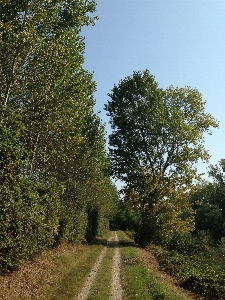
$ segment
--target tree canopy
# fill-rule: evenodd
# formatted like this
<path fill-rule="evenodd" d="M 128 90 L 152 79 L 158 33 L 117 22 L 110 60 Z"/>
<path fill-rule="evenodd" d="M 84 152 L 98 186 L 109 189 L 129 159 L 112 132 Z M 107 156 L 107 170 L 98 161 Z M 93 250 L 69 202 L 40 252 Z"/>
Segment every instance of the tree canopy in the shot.
<path fill-rule="evenodd" d="M 204 147 L 204 133 L 210 133 L 210 128 L 218 126 L 216 120 L 204 110 L 205 103 L 197 90 L 189 87 L 181 88 L 175 88 L 171 86 L 165 90 L 161 88 L 147 69 L 143 72 L 134 72 L 132 76 L 127 77 L 119 82 L 108 95 L 110 98 L 105 106 L 112 128 L 112 133 L 109 137 L 109 155 L 111 160 L 113 173 L 116 178 L 123 181 L 126 186 L 126 195 L 141 217 L 139 227 L 143 224 L 150 236 L 157 234 L 159 228 L 169 229 L 179 228 L 178 222 L 182 213 L 190 208 L 187 200 L 187 196 L 193 179 L 198 177 L 195 163 L 200 159 L 207 161 L 210 156 Z M 190 231 L 191 225 L 187 226 L 187 221 L 185 225 Z"/>

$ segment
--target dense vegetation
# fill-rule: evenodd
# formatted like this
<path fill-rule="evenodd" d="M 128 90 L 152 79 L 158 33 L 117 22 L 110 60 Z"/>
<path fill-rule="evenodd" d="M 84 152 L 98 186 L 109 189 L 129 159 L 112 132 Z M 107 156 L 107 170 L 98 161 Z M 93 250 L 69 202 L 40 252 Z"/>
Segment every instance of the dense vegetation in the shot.
<path fill-rule="evenodd" d="M 218 127 L 217 123 L 213 117 L 204 110 L 204 103 L 200 93 L 195 89 L 188 87 L 179 89 L 172 86 L 165 90 L 160 88 L 152 75 L 147 70 L 143 72 L 137 72 L 121 81 L 112 90 L 105 108 L 109 116 L 113 131 L 109 138 L 110 144 L 109 154 L 113 170 L 112 175 L 124 183 L 122 191 L 122 200 L 118 203 L 116 213 L 111 224 L 113 228 L 129 229 L 136 243 L 142 246 L 148 246 L 150 250 L 155 253 L 164 269 L 177 278 L 182 286 L 209 299 L 224 299 L 225 295 L 224 285 L 225 281 L 224 270 L 224 250 L 223 239 L 225 232 L 225 160 L 221 159 L 218 165 L 209 167 L 210 182 L 202 181 L 195 167 L 195 163 L 200 159 L 207 162 L 209 155 L 204 148 L 204 133 L 210 133 L 210 127 Z"/>
<path fill-rule="evenodd" d="M 182 287 L 204 297 L 204 299 L 224 299 L 225 295 L 225 291 L 224 287 L 225 281 L 225 274 L 224 270 L 225 264 L 224 258 L 225 252 L 224 244 L 219 246 L 214 244 L 207 235 L 202 231 L 200 235 L 194 236 L 183 234 L 176 234 L 172 236 L 162 245 L 149 245 L 148 248 L 158 259 L 162 268 L 174 277 L 178 279 L 178 281 Z"/>
<path fill-rule="evenodd" d="M 188 87 L 178 89 L 171 86 L 165 90 L 159 87 L 153 76 L 147 70 L 142 73 L 137 72 L 121 81 L 113 89 L 105 109 L 110 117 L 110 121 L 113 130 L 109 138 L 110 147 L 109 152 L 114 177 L 123 181 L 125 185 L 124 192 L 124 199 L 135 212 L 136 219 L 134 223 L 135 227 L 135 241 L 140 245 L 144 246 L 153 241 L 163 239 L 173 232 L 189 232 L 194 230 L 194 216 L 192 206 L 189 200 L 192 190 L 192 181 L 200 179 L 194 164 L 200 159 L 207 162 L 209 155 L 203 146 L 204 134 L 210 132 L 210 127 L 218 127 L 214 118 L 204 111 L 204 103 L 200 93 L 195 89 Z"/>
<path fill-rule="evenodd" d="M 210 128 L 219 126 L 217 122 L 205 109 L 205 104 L 198 90 L 187 87 L 162 89 L 148 70 L 134 73 L 114 86 L 105 107 L 112 126 L 112 133 L 109 137 L 110 148 L 108 158 L 105 149 L 105 131 L 98 116 L 94 112 L 95 101 L 93 96 L 96 86 L 91 74 L 83 68 L 85 44 L 80 32 L 83 25 L 94 25 L 96 18 L 93 14 L 96 6 L 95 1 L 74 0 L 62 1 L 2 0 L 0 6 L 0 197 L 0 271 L 15 269 L 33 254 L 62 241 L 73 242 L 90 241 L 107 230 L 110 221 L 111 229 L 131 230 L 135 241 L 141 246 L 154 245 L 149 247 L 156 254 L 166 270 L 179 277 L 183 285 L 211 299 L 223 299 L 225 293 L 223 288 L 225 277 L 223 269 L 223 238 L 225 234 L 225 159 L 221 159 L 217 166 L 209 166 L 210 182 L 202 181 L 194 165 L 200 159 L 207 162 L 210 154 L 204 149 L 204 135 L 210 132 Z M 111 182 L 110 175 L 124 183 L 120 200 L 115 187 Z"/>
<path fill-rule="evenodd" d="M 108 229 L 108 223 L 114 200 L 118 196 L 109 176 L 109 164 L 105 151 L 105 132 L 99 118 L 93 111 L 95 102 L 93 96 L 96 86 L 91 74 L 83 68 L 84 40 L 80 33 L 82 25 L 94 24 L 96 17 L 92 16 L 96 5 L 94 1 L 62 1 L 2 0 L 0 6 L 0 87 L 0 196 L 0 268 L 3 270 L 16 268 L 31 255 L 62 240 L 73 242 L 89 241 Z"/>

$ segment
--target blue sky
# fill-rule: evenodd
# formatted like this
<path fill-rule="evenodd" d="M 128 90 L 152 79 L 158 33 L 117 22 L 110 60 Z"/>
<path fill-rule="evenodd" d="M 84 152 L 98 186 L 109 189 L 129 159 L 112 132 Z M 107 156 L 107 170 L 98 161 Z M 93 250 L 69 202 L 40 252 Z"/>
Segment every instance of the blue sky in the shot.
<path fill-rule="evenodd" d="M 214 129 L 212 136 L 205 136 L 205 147 L 211 155 L 210 163 L 216 164 L 221 158 L 225 158 L 225 30 L 225 0 L 97 0 L 97 13 L 99 19 L 94 27 L 85 27 L 82 31 L 86 44 L 84 68 L 94 73 L 93 79 L 97 82 L 97 90 L 95 94 L 96 102 L 95 111 L 101 111 L 100 116 L 102 120 L 106 125 L 106 131 L 110 134 L 109 120 L 103 108 L 108 99 L 107 93 L 122 79 L 130 75 L 135 71 L 148 69 L 162 88 L 166 88 L 171 85 L 178 87 L 190 86 L 197 89 L 201 92 L 206 103 L 206 111 L 215 117 L 220 123 L 219 129 Z M 205 164 L 199 163 L 198 168 L 199 172 L 207 172 Z"/>

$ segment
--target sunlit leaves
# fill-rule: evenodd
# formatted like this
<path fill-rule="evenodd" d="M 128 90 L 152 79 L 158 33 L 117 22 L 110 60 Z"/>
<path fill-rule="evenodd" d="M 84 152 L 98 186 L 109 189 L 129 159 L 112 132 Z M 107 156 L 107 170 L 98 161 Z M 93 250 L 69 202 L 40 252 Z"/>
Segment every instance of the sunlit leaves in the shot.
<path fill-rule="evenodd" d="M 7 255 L 14 259 L 17 254 L 14 250 L 20 247 L 21 257 L 26 257 L 48 245 L 53 244 L 55 239 L 62 239 L 77 242 L 85 239 L 86 229 L 93 226 L 89 238 L 93 239 L 98 232 L 106 230 L 108 220 L 116 194 L 109 177 L 109 164 L 105 151 L 105 132 L 99 118 L 94 112 L 95 101 L 93 96 L 96 86 L 91 74 L 83 68 L 85 43 L 81 33 L 81 27 L 85 25 L 93 25 L 96 19 L 93 15 L 96 5 L 95 1 L 82 0 L 54 1 L 26 0 L 3 0 L 0 4 L 0 107 L 1 127 L 0 164 L 3 171 L 0 175 L 1 184 L 13 177 L 15 184 L 11 184 L 9 190 L 5 185 L 0 191 L 3 210 L 9 204 L 9 208 L 3 217 L 8 219 L 1 228 L 0 234 L 4 235 L 4 248 L 3 259 L 7 260 Z M 20 235 L 20 241 L 15 239 L 13 247 L 9 244 L 13 235 Z M 94 225 L 90 214 L 96 210 L 97 219 Z M 8 234 L 3 233 L 5 227 L 9 228 Z M 2 253 L 2 243 L 0 247 Z"/>
<path fill-rule="evenodd" d="M 164 218 L 165 224 L 174 219 L 178 220 L 178 216 L 187 208 L 182 200 L 187 198 L 189 186 L 193 179 L 197 179 L 195 164 L 199 159 L 207 161 L 209 156 L 204 147 L 204 133 L 209 132 L 211 127 L 217 127 L 218 125 L 214 118 L 209 114 L 205 113 L 201 94 L 196 90 L 189 87 L 179 88 L 170 87 L 165 90 L 160 88 L 152 75 L 147 70 L 143 72 L 134 72 L 133 75 L 122 80 L 112 89 L 112 93 L 108 95 L 110 99 L 105 107 L 109 116 L 113 131 L 109 138 L 110 142 L 110 156 L 115 177 L 125 182 L 127 198 L 137 210 L 138 214 L 143 215 L 147 221 L 145 225 L 150 222 L 153 228 L 160 218 Z M 178 202 L 183 205 L 174 204 L 175 199 L 179 199 Z M 154 221 L 149 222 L 154 214 Z"/>

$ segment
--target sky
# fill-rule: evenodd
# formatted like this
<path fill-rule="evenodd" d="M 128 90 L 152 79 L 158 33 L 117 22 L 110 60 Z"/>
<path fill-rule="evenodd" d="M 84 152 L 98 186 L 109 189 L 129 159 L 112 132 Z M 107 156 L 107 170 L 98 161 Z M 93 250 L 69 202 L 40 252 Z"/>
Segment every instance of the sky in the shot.
<path fill-rule="evenodd" d="M 225 25 L 225 0 L 96 0 L 97 10 L 95 14 L 100 18 L 94 26 L 84 27 L 82 31 L 86 43 L 84 68 L 93 73 L 93 78 L 97 84 L 95 112 L 102 111 L 98 114 L 106 126 L 107 135 L 111 133 L 108 117 L 103 109 L 109 98 L 107 94 L 111 92 L 113 86 L 126 77 L 132 75 L 134 71 L 142 71 L 148 69 L 160 86 L 165 89 L 171 85 L 181 88 L 187 86 L 198 89 L 206 103 L 205 110 L 219 121 L 219 129 L 212 129 L 212 135 L 205 135 L 205 147 L 211 156 L 210 164 L 216 165 L 220 159 L 225 157 Z M 205 173 L 204 179 L 208 179 L 207 174 L 208 164 L 199 163 L 197 167 L 199 173 Z"/>

